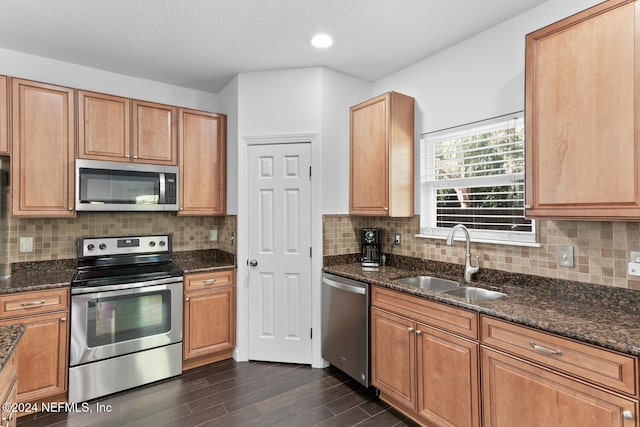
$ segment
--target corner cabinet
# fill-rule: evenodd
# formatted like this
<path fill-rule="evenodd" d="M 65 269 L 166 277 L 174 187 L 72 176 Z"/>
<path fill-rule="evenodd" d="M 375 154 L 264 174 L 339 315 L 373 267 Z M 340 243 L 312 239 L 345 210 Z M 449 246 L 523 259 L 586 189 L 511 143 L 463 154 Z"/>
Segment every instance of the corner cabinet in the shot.
<path fill-rule="evenodd" d="M 5 361 L 5 365 L 0 373 L 0 403 L 2 403 L 1 418 L 2 427 L 16 427 L 17 412 L 11 410 L 17 402 L 17 365 L 15 352 Z"/>
<path fill-rule="evenodd" d="M 179 108 L 178 112 L 179 122 L 179 130 L 180 202 L 179 215 L 226 215 L 226 115 Z"/>
<path fill-rule="evenodd" d="M 74 217 L 75 135 L 75 98 L 73 89 L 18 79 L 12 79 L 12 126 L 11 171 L 12 215 L 18 217 Z"/>
<path fill-rule="evenodd" d="M 420 423 L 433 423 L 440 426 L 476 427 L 480 425 L 479 376 L 477 332 L 477 314 L 382 288 L 372 287 L 371 327 L 371 371 L 372 385 L 380 390 L 381 399 L 392 404 Z"/>
<path fill-rule="evenodd" d="M 527 35 L 526 40 L 526 116 L 526 214 L 530 217 L 627 220 L 640 219 L 640 74 L 640 2 L 629 0 L 610 0 Z"/>
<path fill-rule="evenodd" d="M 0 76 L 0 154 L 9 154 L 9 91 L 8 87 L 9 83 L 9 78 L 5 76 Z"/>
<path fill-rule="evenodd" d="M 235 269 L 189 274 L 185 275 L 184 301 L 183 366 L 184 370 L 232 357 L 232 353 L 235 346 Z"/>
<path fill-rule="evenodd" d="M 357 215 L 401 217 L 412 217 L 414 213 L 414 98 L 394 92 L 389 92 L 350 108 L 350 215 Z"/>

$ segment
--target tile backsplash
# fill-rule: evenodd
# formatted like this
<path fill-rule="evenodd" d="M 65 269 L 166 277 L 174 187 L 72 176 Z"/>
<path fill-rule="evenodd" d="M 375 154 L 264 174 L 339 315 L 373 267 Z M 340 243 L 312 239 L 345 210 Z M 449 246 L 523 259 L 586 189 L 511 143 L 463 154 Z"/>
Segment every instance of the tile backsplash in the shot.
<path fill-rule="evenodd" d="M 235 254 L 235 241 L 231 243 L 231 237 L 236 229 L 236 216 L 218 217 L 180 217 L 170 213 L 142 212 L 102 213 L 78 213 L 77 218 L 63 219 L 37 219 L 9 217 L 3 227 L 6 243 L 7 263 L 76 258 L 76 241 L 80 237 L 142 235 L 173 233 L 173 251 L 209 249 L 220 249 Z M 33 252 L 19 252 L 19 237 L 33 237 Z M 209 239 L 209 230 L 218 230 L 218 241 L 212 243 Z"/>
<path fill-rule="evenodd" d="M 537 225 L 540 248 L 472 243 L 472 254 L 480 256 L 482 267 L 505 271 L 605 285 L 640 289 L 640 277 L 627 276 L 627 264 L 632 250 L 640 250 L 640 223 L 538 220 Z M 464 264 L 464 244 L 457 241 L 453 247 L 446 246 L 444 240 L 428 239 L 416 237 L 419 227 L 419 217 L 401 218 L 361 217 L 345 215 L 323 215 L 324 255 L 340 255 L 360 252 L 359 233 L 361 228 L 374 227 L 384 229 L 382 251 L 388 253 L 451 263 Z M 557 246 L 574 246 L 574 268 L 562 267 L 557 264 Z M 402 235 L 401 245 L 397 246 L 392 243 L 395 232 Z"/>

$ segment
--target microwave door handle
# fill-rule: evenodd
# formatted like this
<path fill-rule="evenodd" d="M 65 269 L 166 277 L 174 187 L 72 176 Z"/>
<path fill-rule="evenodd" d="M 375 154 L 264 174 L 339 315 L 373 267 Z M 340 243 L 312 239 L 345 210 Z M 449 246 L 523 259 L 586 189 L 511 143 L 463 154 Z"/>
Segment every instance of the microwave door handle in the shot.
<path fill-rule="evenodd" d="M 166 190 L 165 186 L 166 182 L 165 177 L 165 173 L 159 173 L 159 188 L 160 192 L 159 197 L 159 204 L 161 205 L 166 203 Z"/>

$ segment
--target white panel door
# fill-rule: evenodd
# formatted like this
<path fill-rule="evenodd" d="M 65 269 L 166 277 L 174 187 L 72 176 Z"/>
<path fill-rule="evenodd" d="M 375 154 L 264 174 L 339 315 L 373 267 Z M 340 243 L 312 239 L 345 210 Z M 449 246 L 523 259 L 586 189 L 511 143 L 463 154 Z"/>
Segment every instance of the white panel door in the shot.
<path fill-rule="evenodd" d="M 310 143 L 296 143 L 294 144 L 254 145 L 248 146 L 249 210 L 249 305 L 249 359 L 293 363 L 311 364 L 311 193 L 310 170 Z"/>

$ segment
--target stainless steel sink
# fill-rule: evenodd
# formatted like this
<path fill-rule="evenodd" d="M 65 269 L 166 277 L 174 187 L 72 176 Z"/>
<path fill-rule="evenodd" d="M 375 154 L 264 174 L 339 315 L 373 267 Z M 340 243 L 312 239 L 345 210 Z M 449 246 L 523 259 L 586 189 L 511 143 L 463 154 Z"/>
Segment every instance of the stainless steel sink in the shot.
<path fill-rule="evenodd" d="M 449 290 L 442 292 L 444 294 L 464 298 L 468 301 L 481 301 L 492 300 L 507 296 L 505 293 L 497 291 L 489 290 L 481 288 L 473 287 L 458 287 L 458 288 Z"/>
<path fill-rule="evenodd" d="M 428 276 L 415 276 L 394 280 L 398 283 L 423 289 L 439 292 L 451 290 L 460 287 L 459 283 L 455 281 Z"/>

